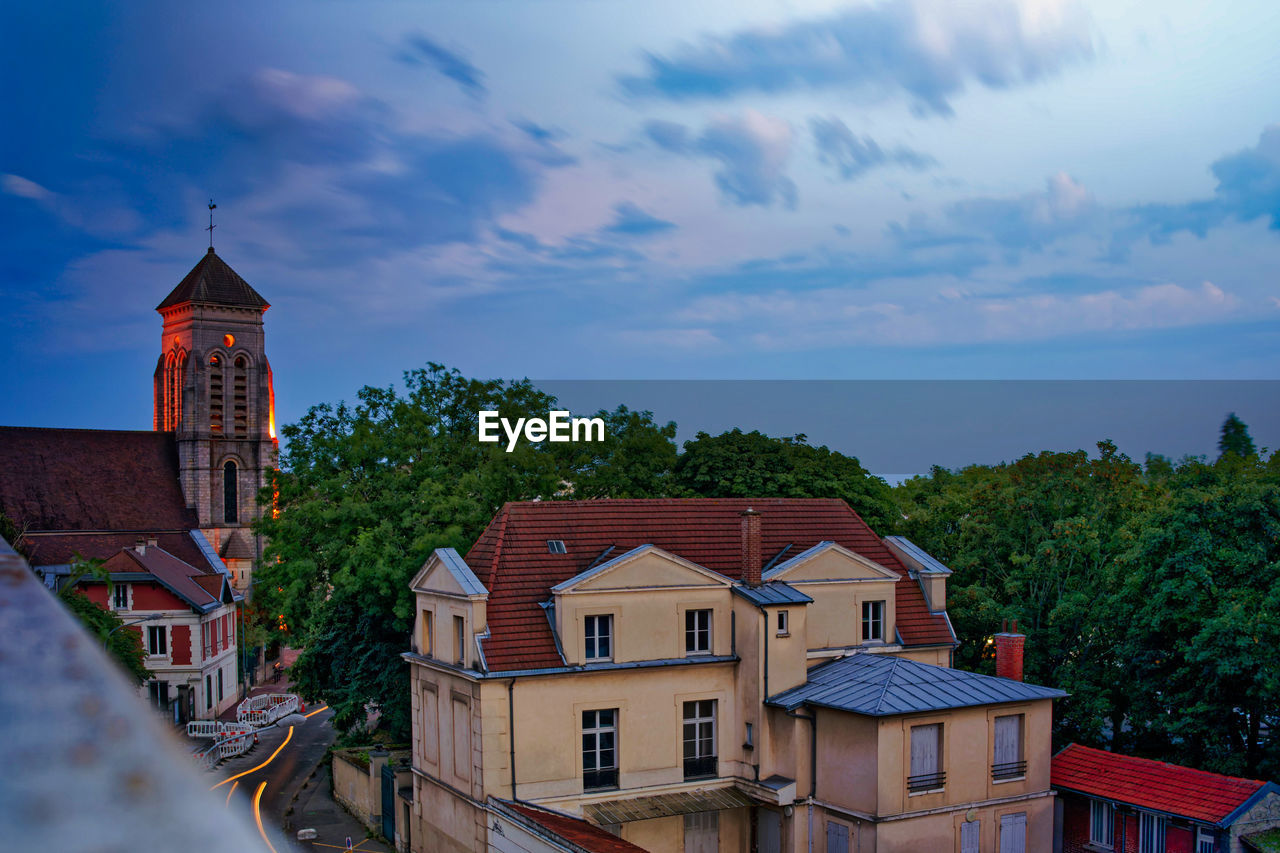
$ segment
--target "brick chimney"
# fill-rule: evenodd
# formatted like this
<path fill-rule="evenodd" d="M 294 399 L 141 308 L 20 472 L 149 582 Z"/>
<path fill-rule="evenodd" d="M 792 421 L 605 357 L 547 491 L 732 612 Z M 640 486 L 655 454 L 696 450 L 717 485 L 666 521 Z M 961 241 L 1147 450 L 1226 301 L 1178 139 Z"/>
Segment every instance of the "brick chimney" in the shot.
<path fill-rule="evenodd" d="M 1018 681 L 1023 681 L 1023 659 L 1025 635 L 1018 633 L 1017 620 L 1013 620 L 1012 631 L 1008 630 L 1008 624 L 1004 623 L 1002 632 L 995 635 L 996 655 L 996 672 L 997 676 Z"/>
<path fill-rule="evenodd" d="M 761 522 L 760 513 L 749 507 L 741 513 L 741 543 L 742 565 L 741 580 L 745 585 L 755 587 L 761 584 L 762 559 L 761 554 Z"/>

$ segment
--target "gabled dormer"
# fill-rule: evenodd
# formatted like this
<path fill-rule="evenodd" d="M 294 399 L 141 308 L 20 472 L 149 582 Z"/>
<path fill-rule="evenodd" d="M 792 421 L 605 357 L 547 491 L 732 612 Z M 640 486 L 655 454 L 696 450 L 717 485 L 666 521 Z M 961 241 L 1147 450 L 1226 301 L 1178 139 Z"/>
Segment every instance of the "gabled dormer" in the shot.
<path fill-rule="evenodd" d="M 486 667 L 478 639 L 487 635 L 487 615 L 488 591 L 454 548 L 437 548 L 410 584 L 416 598 L 416 612 L 414 634 L 414 652 L 445 664 L 484 671 Z"/>
<path fill-rule="evenodd" d="M 561 650 L 567 665 L 586 665 L 730 655 L 730 578 L 653 545 L 642 545 L 551 587 L 550 611 Z"/>
<path fill-rule="evenodd" d="M 765 582 L 783 582 L 813 599 L 806 617 L 806 646 L 810 652 L 861 647 L 874 649 L 896 645 L 896 585 L 902 579 L 898 573 L 832 541 L 824 541 L 765 572 L 762 578 Z"/>

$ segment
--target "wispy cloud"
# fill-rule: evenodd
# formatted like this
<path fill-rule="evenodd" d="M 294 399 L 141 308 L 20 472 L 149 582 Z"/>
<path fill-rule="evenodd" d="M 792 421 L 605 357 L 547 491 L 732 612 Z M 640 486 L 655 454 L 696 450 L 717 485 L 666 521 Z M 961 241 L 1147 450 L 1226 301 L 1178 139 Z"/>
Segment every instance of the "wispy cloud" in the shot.
<path fill-rule="evenodd" d="M 683 156 L 709 158 L 718 161 L 720 166 L 714 175 L 714 180 L 724 199 L 739 206 L 757 205 L 767 207 L 778 201 L 788 209 L 796 207 L 796 185 L 786 173 L 794 141 L 792 129 L 786 121 L 748 110 L 740 116 L 720 116 L 712 120 L 696 139 L 686 126 L 666 121 L 650 121 L 645 126 L 645 133 L 660 149 Z"/>
<path fill-rule="evenodd" d="M 646 54 L 644 73 L 619 77 L 621 88 L 632 96 L 682 100 L 694 98 L 725 99 L 752 92 L 777 93 L 804 88 L 835 89 L 874 98 L 904 94 L 919 113 L 951 114 L 950 100 L 971 84 L 997 89 L 1033 82 L 1056 73 L 1070 64 L 1090 60 L 1094 54 L 1092 25 L 1079 0 L 986 0 L 980 3 L 956 3 L 951 0 L 889 0 L 876 5 L 855 7 L 831 16 L 794 22 L 771 29 L 745 30 L 684 45 L 668 55 Z"/>
<path fill-rule="evenodd" d="M 440 74 L 456 83 L 465 92 L 475 98 L 482 99 L 487 93 L 483 73 L 469 61 L 459 54 L 445 48 L 425 35 L 418 33 L 406 36 L 403 44 L 396 54 L 397 59 L 407 64 L 428 66 Z"/>
<path fill-rule="evenodd" d="M 813 117 L 809 123 L 819 154 L 820 162 L 834 166 L 842 179 L 847 180 L 857 179 L 870 170 L 881 166 L 894 165 L 918 171 L 926 169 L 936 164 L 934 158 L 904 146 L 898 146 L 886 151 L 870 136 L 857 136 L 840 119 Z"/>
<path fill-rule="evenodd" d="M 632 237 L 645 237 L 671 230 L 676 228 L 675 223 L 652 216 L 631 202 L 624 202 L 614 206 L 615 218 L 613 222 L 604 227 L 603 231 L 610 234 Z"/>

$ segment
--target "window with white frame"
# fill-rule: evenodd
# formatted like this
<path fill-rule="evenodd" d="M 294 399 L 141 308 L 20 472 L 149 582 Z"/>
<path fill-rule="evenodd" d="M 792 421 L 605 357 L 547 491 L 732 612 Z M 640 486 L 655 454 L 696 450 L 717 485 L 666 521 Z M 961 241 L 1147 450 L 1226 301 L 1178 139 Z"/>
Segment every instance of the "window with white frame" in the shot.
<path fill-rule="evenodd" d="M 789 634 L 789 611 L 785 610 L 779 610 L 777 614 L 777 630 L 776 632 L 778 636 L 785 636 Z"/>
<path fill-rule="evenodd" d="M 166 626 L 148 626 L 148 654 L 152 656 L 163 656 L 167 655 L 167 630 Z"/>
<path fill-rule="evenodd" d="M 945 777 L 942 761 L 943 734 L 942 723 L 910 727 L 910 771 L 907 781 L 909 793 L 918 793 L 944 789 Z"/>
<path fill-rule="evenodd" d="M 686 655 L 711 654 L 711 629 L 712 611 L 709 609 L 685 610 L 685 645 Z"/>
<path fill-rule="evenodd" d="M 684 774 L 685 780 L 717 776 L 716 723 L 716 700 L 697 700 L 683 703 L 683 742 Z"/>
<path fill-rule="evenodd" d="M 1197 844 L 1196 853 L 1215 853 L 1216 849 L 1214 836 L 1212 830 L 1203 827 L 1197 828 Z"/>
<path fill-rule="evenodd" d="M 613 616 L 607 615 L 592 615 L 584 617 L 585 647 L 585 659 L 590 660 L 610 660 L 612 656 L 612 628 Z"/>
<path fill-rule="evenodd" d="M 999 853 L 1026 853 L 1026 812 L 1001 815 L 1000 822 Z"/>
<path fill-rule="evenodd" d="M 617 730 L 617 709 L 612 709 L 586 711 L 582 712 L 583 777 L 583 790 L 618 788 Z"/>
<path fill-rule="evenodd" d="M 462 616 L 455 615 L 453 618 L 455 649 L 455 662 L 459 665 L 465 665 L 466 655 L 465 632 L 465 622 Z"/>
<path fill-rule="evenodd" d="M 1161 816 L 1147 812 L 1139 812 L 1139 824 L 1138 847 L 1139 853 L 1165 853 L 1166 829 L 1166 820 Z"/>
<path fill-rule="evenodd" d="M 996 716 L 993 728 L 993 747 L 992 780 L 997 781 L 1024 778 L 1026 771 L 1026 763 L 1023 751 L 1024 714 Z"/>
<path fill-rule="evenodd" d="M 875 641 L 883 642 L 885 638 L 884 618 L 885 610 L 885 601 L 879 600 L 877 601 L 863 601 L 862 606 L 862 639 L 864 643 Z"/>
<path fill-rule="evenodd" d="M 980 821 L 965 821 L 960 826 L 960 853 L 980 853 Z"/>
<path fill-rule="evenodd" d="M 121 610 L 129 609 L 129 584 L 114 584 L 113 599 L 114 609 Z"/>
<path fill-rule="evenodd" d="M 1090 842 L 1094 844 L 1109 847 L 1113 846 L 1114 840 L 1114 808 L 1111 803 L 1100 800 L 1090 800 Z"/>

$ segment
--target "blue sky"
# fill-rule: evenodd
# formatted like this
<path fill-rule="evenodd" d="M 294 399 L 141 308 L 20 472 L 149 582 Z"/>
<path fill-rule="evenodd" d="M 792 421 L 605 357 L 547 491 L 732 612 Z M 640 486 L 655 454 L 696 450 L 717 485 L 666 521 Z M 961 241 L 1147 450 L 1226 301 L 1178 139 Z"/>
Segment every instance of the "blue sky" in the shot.
<path fill-rule="evenodd" d="M 0 67 L 6 95 L 0 139 L 0 277 L 7 317 L 0 349 L 0 423 L 148 429 L 160 300 L 204 252 L 207 199 L 218 202 L 217 251 L 273 304 L 266 318 L 281 421 L 433 360 L 474 375 L 546 378 L 1017 378 L 1275 378 L 1280 367 L 1280 11 L 1274 3 L 891 0 L 866 4 L 805 0 L 678 3 L 538 0 L 415 3 L 8 3 L 0 13 Z"/>

